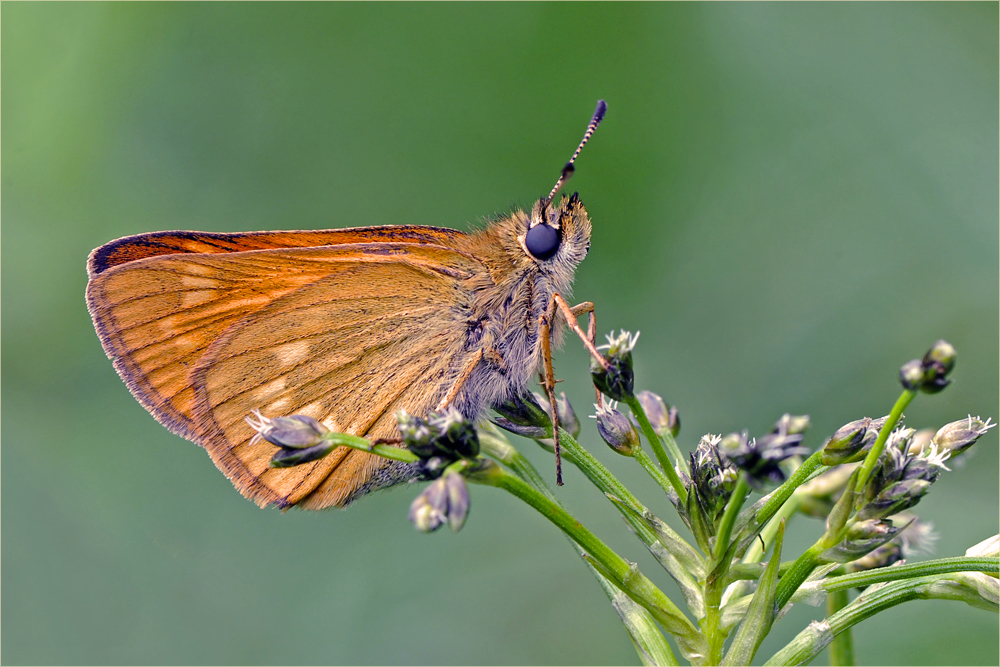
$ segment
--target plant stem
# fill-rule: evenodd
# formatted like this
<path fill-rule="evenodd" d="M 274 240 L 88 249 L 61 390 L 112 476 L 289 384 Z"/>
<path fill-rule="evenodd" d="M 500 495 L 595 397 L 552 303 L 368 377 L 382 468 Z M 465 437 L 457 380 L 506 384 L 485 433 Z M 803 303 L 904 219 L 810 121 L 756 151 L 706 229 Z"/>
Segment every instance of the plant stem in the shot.
<path fill-rule="evenodd" d="M 954 590 L 935 588 L 941 581 L 940 574 L 892 582 L 874 590 L 866 591 L 852 602 L 820 623 L 812 623 L 787 645 L 768 659 L 764 665 L 786 665 L 807 663 L 822 651 L 835 637 L 862 621 L 888 608 L 910 600 L 919 599 L 950 599 L 969 602 L 969 597 L 960 590 Z"/>
<path fill-rule="evenodd" d="M 780 579 L 775 597 L 776 609 L 781 610 L 795 592 L 808 577 L 819 563 L 818 557 L 824 548 L 817 542 L 808 549 L 795 561 L 790 569 Z"/>
<path fill-rule="evenodd" d="M 661 468 L 657 466 L 645 451 L 637 447 L 632 456 L 646 471 L 665 491 L 673 487 L 672 484 Z"/>
<path fill-rule="evenodd" d="M 687 493 L 675 469 L 675 464 L 671 461 L 663 447 L 663 443 L 650 423 L 638 400 L 634 395 L 629 395 L 626 401 L 631 411 L 636 417 L 643 432 L 671 485 L 681 500 L 682 506 L 686 501 Z M 671 436 L 669 442 L 673 444 L 673 454 L 679 463 L 683 465 L 684 460 L 675 442 Z"/>
<path fill-rule="evenodd" d="M 886 422 L 881 429 L 877 439 L 865 458 L 861 468 L 855 488 L 857 492 L 861 492 L 867 480 L 874 468 L 883 450 L 888 437 L 901 418 L 905 409 L 916 395 L 916 390 L 904 390 L 897 400 Z"/>
<path fill-rule="evenodd" d="M 1000 575 L 1000 568 L 997 557 L 953 557 L 906 564 L 831 577 L 821 583 L 822 588 L 830 592 L 845 591 L 851 588 L 868 586 L 873 584 L 890 581 L 896 581 L 914 577 L 937 575 L 958 572 L 981 572 L 995 576 Z"/>
<path fill-rule="evenodd" d="M 716 561 L 720 560 L 725 554 L 728 549 L 733 526 L 739 512 L 746 498 L 750 491 L 750 487 L 745 473 L 740 471 L 737 483 L 728 502 L 718 530 L 714 552 Z"/>
<path fill-rule="evenodd" d="M 850 629 L 845 629 L 841 634 L 834 636 L 829 648 L 830 665 L 840 667 L 852 666 L 855 664 L 853 652 L 853 643 Z M 842 609 L 849 603 L 848 590 L 840 590 L 827 595 L 827 616 L 831 616 Z"/>
<path fill-rule="evenodd" d="M 780 487 L 773 492 L 765 503 L 757 511 L 755 517 L 758 524 L 762 525 L 771 520 L 798 487 L 805 483 L 814 472 L 823 466 L 822 460 L 822 451 L 818 451 L 810 455 Z"/>

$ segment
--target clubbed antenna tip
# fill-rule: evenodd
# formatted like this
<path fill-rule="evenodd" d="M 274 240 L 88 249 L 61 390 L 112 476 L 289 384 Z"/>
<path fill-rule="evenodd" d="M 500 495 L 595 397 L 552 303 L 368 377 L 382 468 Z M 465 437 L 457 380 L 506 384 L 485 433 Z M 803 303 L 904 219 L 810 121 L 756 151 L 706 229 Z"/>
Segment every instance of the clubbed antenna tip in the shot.
<path fill-rule="evenodd" d="M 607 103 L 603 100 L 599 100 L 594 113 L 582 140 L 571 158 L 566 164 L 562 171 L 561 176 L 549 194 L 545 201 L 546 206 L 550 203 L 556 194 L 570 178 L 575 170 L 574 163 L 583 148 L 603 119 L 607 109 Z"/>

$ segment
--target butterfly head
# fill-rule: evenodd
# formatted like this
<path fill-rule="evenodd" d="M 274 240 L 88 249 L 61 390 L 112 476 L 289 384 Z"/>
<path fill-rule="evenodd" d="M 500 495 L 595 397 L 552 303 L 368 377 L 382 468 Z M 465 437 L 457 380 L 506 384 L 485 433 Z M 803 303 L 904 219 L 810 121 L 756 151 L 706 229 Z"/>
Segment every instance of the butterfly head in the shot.
<path fill-rule="evenodd" d="M 590 244 L 591 223 L 585 208 L 576 193 L 569 197 L 564 196 L 556 203 L 544 198 L 537 201 L 532 208 L 527 220 L 526 228 L 519 233 L 518 240 L 521 250 L 543 270 L 557 272 L 561 269 L 572 272 L 587 254 Z"/>

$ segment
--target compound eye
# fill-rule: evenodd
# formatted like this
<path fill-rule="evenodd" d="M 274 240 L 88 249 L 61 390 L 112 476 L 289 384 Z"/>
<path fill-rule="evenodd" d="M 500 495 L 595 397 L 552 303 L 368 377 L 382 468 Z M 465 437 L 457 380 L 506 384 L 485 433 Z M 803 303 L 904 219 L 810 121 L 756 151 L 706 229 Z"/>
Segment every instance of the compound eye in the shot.
<path fill-rule="evenodd" d="M 527 233 L 525 239 L 525 246 L 532 256 L 540 260 L 546 260 L 554 256 L 559 247 L 560 239 L 559 231 L 547 224 L 543 223 L 530 228 Z"/>

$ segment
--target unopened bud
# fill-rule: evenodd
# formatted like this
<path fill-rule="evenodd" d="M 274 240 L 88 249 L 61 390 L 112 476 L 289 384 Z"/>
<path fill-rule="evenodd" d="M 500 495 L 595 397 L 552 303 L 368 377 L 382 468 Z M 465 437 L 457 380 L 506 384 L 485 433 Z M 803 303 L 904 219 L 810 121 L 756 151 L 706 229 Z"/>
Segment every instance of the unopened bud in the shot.
<path fill-rule="evenodd" d="M 925 354 L 922 361 L 925 366 L 938 365 L 943 374 L 948 374 L 953 370 L 957 354 L 955 348 L 947 341 L 942 339 L 936 342 Z"/>
<path fill-rule="evenodd" d="M 887 417 L 875 420 L 866 417 L 841 426 L 824 446 L 822 456 L 822 463 L 829 466 L 858 461 L 863 459 L 876 439 L 880 430 L 886 421 Z"/>
<path fill-rule="evenodd" d="M 979 438 L 996 425 L 990 423 L 990 418 L 983 422 L 978 416 L 974 418 L 970 416 L 948 424 L 941 428 L 932 438 L 932 442 L 942 449 L 948 451 L 951 457 L 961 454 L 973 445 Z"/>
<path fill-rule="evenodd" d="M 639 336 L 638 331 L 634 336 L 628 332 L 622 330 L 617 337 L 611 334 L 607 336 L 608 343 L 598 348 L 608 350 L 607 356 L 603 356 L 604 364 L 595 359 L 591 358 L 591 373 L 594 384 L 601 392 L 613 400 L 624 401 L 633 395 L 634 377 L 632 359 L 632 351 Z"/>
<path fill-rule="evenodd" d="M 443 475 L 447 491 L 448 503 L 447 519 L 450 527 L 454 532 L 458 532 L 463 526 L 468 515 L 470 507 L 470 498 L 464 476 L 454 472 Z"/>
<path fill-rule="evenodd" d="M 494 407 L 494 411 L 499 415 L 491 420 L 500 427 L 517 435 L 537 440 L 546 437 L 551 427 L 550 418 L 547 411 L 539 405 L 536 395 L 527 392 L 522 395 L 511 398 L 499 405 Z"/>
<path fill-rule="evenodd" d="M 850 525 L 843 541 L 821 553 L 821 559 L 831 562 L 845 563 L 859 559 L 892 540 L 902 529 L 894 527 L 890 521 L 869 520 L 855 522 Z"/>
<path fill-rule="evenodd" d="M 323 435 L 329 432 L 328 428 L 314 418 L 304 415 L 295 415 L 283 417 L 271 418 L 264 417 L 259 411 L 254 410 L 253 415 L 245 418 L 246 422 L 257 432 L 256 436 L 285 449 L 301 449 L 313 447 L 321 443 Z"/>
<path fill-rule="evenodd" d="M 270 466 L 274 468 L 284 468 L 291 467 L 314 461 L 322 458 L 329 454 L 337 445 L 333 443 L 329 443 L 321 441 L 321 444 L 306 448 L 286 449 L 279 449 L 272 457 L 270 461 Z"/>
<path fill-rule="evenodd" d="M 937 393 L 944 389 L 951 381 L 947 377 L 954 368 L 956 356 L 955 348 L 945 340 L 939 340 L 928 351 L 922 359 L 909 361 L 900 369 L 900 381 L 907 390 L 920 390 L 926 393 Z"/>
<path fill-rule="evenodd" d="M 881 519 L 900 512 L 916 505 L 919 501 L 929 490 L 932 482 L 918 478 L 900 481 L 885 488 L 859 510 L 857 516 L 859 520 Z"/>
<path fill-rule="evenodd" d="M 450 472 L 431 482 L 411 504 L 408 518 L 420 532 L 432 532 L 447 522 L 456 533 L 463 526 L 470 507 L 470 501 L 466 484 L 461 474 Z"/>
<path fill-rule="evenodd" d="M 640 448 L 640 442 L 638 434 L 634 426 L 627 416 L 618 410 L 613 402 L 604 406 L 595 406 L 597 413 L 593 416 L 597 421 L 597 429 L 602 438 L 614 451 L 625 456 L 633 456 L 636 449 Z"/>
<path fill-rule="evenodd" d="M 918 390 L 922 385 L 924 376 L 924 372 L 922 364 L 920 360 L 915 359 L 909 361 L 902 366 L 899 373 L 900 382 L 905 389 L 912 391 Z"/>
<path fill-rule="evenodd" d="M 655 432 L 663 438 L 669 432 L 674 438 L 678 435 L 680 428 L 680 421 L 678 412 L 676 407 L 666 404 L 660 396 L 648 390 L 644 390 L 635 395 Z"/>

